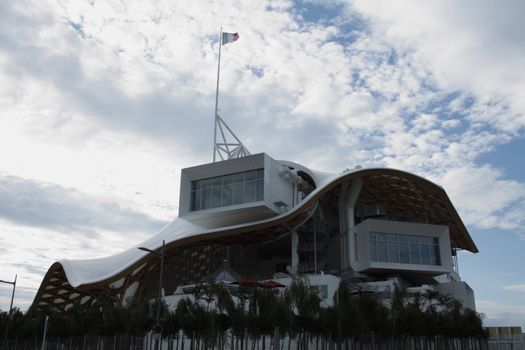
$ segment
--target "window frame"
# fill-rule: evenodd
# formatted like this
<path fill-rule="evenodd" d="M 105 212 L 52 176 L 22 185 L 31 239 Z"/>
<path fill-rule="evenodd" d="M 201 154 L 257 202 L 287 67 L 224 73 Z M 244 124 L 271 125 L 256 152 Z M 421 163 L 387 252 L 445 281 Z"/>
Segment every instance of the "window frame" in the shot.
<path fill-rule="evenodd" d="M 220 208 L 243 204 L 260 202 L 264 200 L 264 168 L 258 168 L 245 171 L 207 178 L 199 179 L 191 181 L 190 190 L 190 212 Z"/>
<path fill-rule="evenodd" d="M 406 234 L 400 233 L 391 233 L 372 231 L 368 233 L 368 245 L 370 262 L 433 266 L 442 266 L 441 255 L 441 250 L 439 237 Z M 391 257 L 392 254 L 397 255 Z"/>

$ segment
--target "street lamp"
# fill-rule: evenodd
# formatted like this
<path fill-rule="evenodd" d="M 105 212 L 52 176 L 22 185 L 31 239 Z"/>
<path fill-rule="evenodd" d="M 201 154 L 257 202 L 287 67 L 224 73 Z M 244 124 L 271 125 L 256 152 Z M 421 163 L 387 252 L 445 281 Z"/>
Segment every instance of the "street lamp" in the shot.
<path fill-rule="evenodd" d="M 13 286 L 12 294 L 11 299 L 9 311 L 6 324 L 4 339 L 4 348 L 7 348 L 7 339 L 9 324 L 11 316 L 12 309 L 14 296 L 16 287 L 17 276 L 15 273 L 15 278 L 13 282 L 8 281 L 0 280 L 1 283 L 12 284 Z"/>
<path fill-rule="evenodd" d="M 158 334 L 162 333 L 162 327 L 160 324 L 160 315 L 161 295 L 163 280 L 164 258 L 164 250 L 165 242 L 163 239 L 162 246 L 160 252 L 157 250 L 152 250 L 148 248 L 144 247 L 139 247 L 138 249 L 148 252 L 156 254 L 160 256 L 160 270 L 159 283 L 157 301 L 156 320 L 156 324 L 154 327 L 154 332 Z M 155 338 L 155 349 L 158 350 L 159 348 L 159 339 Z"/>

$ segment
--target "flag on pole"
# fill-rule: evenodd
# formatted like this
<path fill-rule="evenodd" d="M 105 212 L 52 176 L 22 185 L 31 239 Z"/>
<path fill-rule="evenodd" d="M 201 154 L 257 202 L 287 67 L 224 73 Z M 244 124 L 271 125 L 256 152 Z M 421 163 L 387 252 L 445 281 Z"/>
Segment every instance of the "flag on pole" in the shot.
<path fill-rule="evenodd" d="M 222 33 L 222 45 L 233 42 L 239 39 L 239 34 L 237 33 Z"/>

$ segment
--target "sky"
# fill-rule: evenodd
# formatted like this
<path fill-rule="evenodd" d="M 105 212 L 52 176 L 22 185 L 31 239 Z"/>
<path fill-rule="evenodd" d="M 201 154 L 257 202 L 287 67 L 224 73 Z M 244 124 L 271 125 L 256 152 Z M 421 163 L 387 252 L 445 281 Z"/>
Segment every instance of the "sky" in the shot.
<path fill-rule="evenodd" d="M 485 325 L 525 325 L 525 106 L 525 20 L 525 2 L 518 0 L 417 1 L 315 0 L 194 1 L 154 0 L 21 0 L 0 2 L 0 280 L 12 280 L 18 275 L 14 306 L 27 310 L 48 267 L 56 260 L 100 257 L 115 254 L 148 238 L 177 216 L 180 169 L 212 161 L 213 123 L 219 30 L 241 35 L 238 41 L 222 47 L 219 113 L 251 153 L 265 152 L 275 159 L 291 160 L 318 170 L 336 173 L 358 165 L 388 167 L 411 171 L 444 186 L 480 251 L 477 255 L 463 251 L 459 258 L 460 275 L 475 290 L 477 310 L 483 314 Z M 0 283 L 0 309 L 8 310 L 12 286 Z"/>

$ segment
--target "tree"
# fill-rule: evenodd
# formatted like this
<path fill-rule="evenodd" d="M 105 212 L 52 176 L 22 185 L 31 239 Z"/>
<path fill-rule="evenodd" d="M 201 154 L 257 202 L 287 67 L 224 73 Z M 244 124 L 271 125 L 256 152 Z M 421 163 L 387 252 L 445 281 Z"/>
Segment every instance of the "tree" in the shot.
<path fill-rule="evenodd" d="M 305 331 L 315 331 L 319 328 L 320 302 L 321 301 L 316 291 L 315 291 L 305 282 L 299 279 L 295 279 L 292 283 L 285 291 L 284 296 L 285 300 L 291 308 L 294 313 L 295 326 L 300 330 Z"/>

